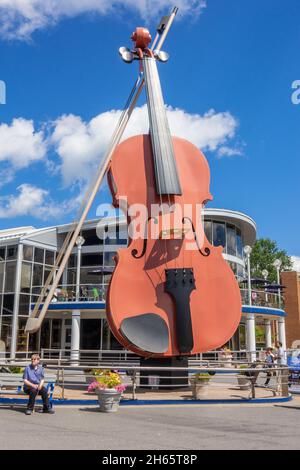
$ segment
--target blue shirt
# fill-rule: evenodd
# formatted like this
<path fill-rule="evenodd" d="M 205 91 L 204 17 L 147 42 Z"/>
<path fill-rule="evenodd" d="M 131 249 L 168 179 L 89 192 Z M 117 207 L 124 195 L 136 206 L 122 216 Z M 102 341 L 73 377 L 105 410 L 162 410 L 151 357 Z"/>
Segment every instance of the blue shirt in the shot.
<path fill-rule="evenodd" d="M 28 381 L 34 384 L 39 384 L 44 377 L 44 371 L 43 367 L 39 365 L 35 367 L 31 364 L 26 367 L 23 375 L 23 379 Z"/>

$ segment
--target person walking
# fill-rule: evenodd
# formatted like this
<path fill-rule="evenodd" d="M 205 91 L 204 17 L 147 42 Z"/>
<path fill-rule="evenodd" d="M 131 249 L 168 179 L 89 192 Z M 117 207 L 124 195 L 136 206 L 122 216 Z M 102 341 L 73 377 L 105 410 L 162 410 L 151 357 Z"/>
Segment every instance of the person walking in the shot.
<path fill-rule="evenodd" d="M 274 356 L 272 348 L 267 348 L 266 350 L 265 357 L 266 367 L 268 368 L 272 368 L 274 365 Z M 267 387 L 269 383 L 272 376 L 272 372 L 268 371 L 267 372 L 267 378 L 265 382 L 264 386 Z"/>
<path fill-rule="evenodd" d="M 43 403 L 43 413 L 54 414 L 49 402 L 48 392 L 44 386 L 44 370 L 40 363 L 40 356 L 37 354 L 33 354 L 31 358 L 31 364 L 26 367 L 23 375 L 24 383 L 24 390 L 25 394 L 29 395 L 29 399 L 25 413 L 27 415 L 31 415 L 34 409 L 35 401 L 37 395 L 41 395 Z"/>
<path fill-rule="evenodd" d="M 277 364 L 282 366 L 287 364 L 285 352 L 283 348 L 283 346 L 281 342 L 277 341 L 276 343 L 276 347 L 277 349 L 275 358 L 277 362 Z"/>

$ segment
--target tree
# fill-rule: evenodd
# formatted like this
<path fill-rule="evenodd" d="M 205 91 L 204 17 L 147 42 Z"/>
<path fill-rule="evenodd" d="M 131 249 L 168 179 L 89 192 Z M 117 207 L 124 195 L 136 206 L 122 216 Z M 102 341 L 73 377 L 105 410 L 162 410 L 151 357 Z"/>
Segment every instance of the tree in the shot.
<path fill-rule="evenodd" d="M 276 242 L 269 239 L 262 239 L 257 240 L 252 249 L 250 258 L 251 268 L 251 273 L 253 277 L 258 277 L 263 278 L 262 271 L 266 269 L 268 272 L 268 281 L 277 283 L 277 271 L 273 264 L 276 259 L 280 259 L 282 263 L 280 270 L 283 271 L 288 271 L 292 270 L 292 262 L 290 257 L 285 250 L 279 250 Z"/>

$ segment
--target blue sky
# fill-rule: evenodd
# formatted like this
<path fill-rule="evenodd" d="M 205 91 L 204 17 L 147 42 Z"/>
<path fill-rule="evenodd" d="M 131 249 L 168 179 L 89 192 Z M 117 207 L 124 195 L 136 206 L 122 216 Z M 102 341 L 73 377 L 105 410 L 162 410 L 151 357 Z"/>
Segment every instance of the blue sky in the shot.
<path fill-rule="evenodd" d="M 300 257 L 299 238 L 300 229 L 299 196 L 300 105 L 292 104 L 292 83 L 300 78 L 300 59 L 299 0 L 207 0 L 205 8 L 204 1 L 180 0 L 181 17 L 176 19 L 164 47 L 170 54 L 170 62 L 159 66 L 172 131 L 187 137 L 204 150 L 211 169 L 211 190 L 215 200 L 209 205 L 245 212 L 257 221 L 259 237 L 271 237 L 291 255 Z M 113 2 L 102 0 L 73 1 L 60 0 L 54 12 L 48 9 L 48 0 L 21 0 L 17 11 L 14 1 L 0 1 L 0 80 L 5 81 L 7 89 L 6 104 L 0 106 L 0 229 L 24 225 L 47 226 L 72 220 L 78 198 L 86 186 L 105 149 L 116 118 L 126 99 L 137 73 L 137 64 L 126 65 L 119 59 L 118 48 L 122 45 L 130 46 L 130 35 L 137 25 L 146 25 L 153 33 L 161 14 L 169 12 L 173 3 L 167 0 Z M 128 133 L 142 132 L 147 128 L 145 102 L 142 97 Z M 95 218 L 97 203 L 110 200 L 105 186 L 99 194 L 89 216 Z"/>

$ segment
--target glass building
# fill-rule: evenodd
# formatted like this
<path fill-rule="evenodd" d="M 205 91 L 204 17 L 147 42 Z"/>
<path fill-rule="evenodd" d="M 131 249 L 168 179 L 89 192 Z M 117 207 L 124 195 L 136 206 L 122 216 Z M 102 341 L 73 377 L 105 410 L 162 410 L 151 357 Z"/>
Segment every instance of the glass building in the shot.
<path fill-rule="evenodd" d="M 125 218 L 121 219 L 91 220 L 85 223 L 81 234 L 84 240 L 83 244 L 74 248 L 40 331 L 28 337 L 24 332 L 26 321 L 55 262 L 55 258 L 70 228 L 66 225 L 38 229 L 27 227 L 0 231 L 0 350 L 13 357 L 19 352 L 25 351 L 58 350 L 70 351 L 87 350 L 119 350 L 123 348 L 112 335 L 106 320 L 105 300 L 110 277 L 114 267 L 114 257 L 117 251 L 127 246 L 127 227 Z M 204 227 L 207 238 L 212 245 L 224 247 L 223 254 L 239 281 L 245 279 L 245 262 L 243 249 L 245 245 L 253 245 L 256 238 L 256 223 L 248 216 L 238 212 L 220 209 L 204 209 Z M 264 298 L 256 297 L 249 311 L 246 289 L 241 288 L 243 303 L 242 320 L 239 328 L 229 344 L 234 349 L 246 348 L 247 329 L 255 328 L 258 347 L 268 344 L 273 333 L 279 331 L 283 338 L 285 313 L 276 302 L 266 304 Z M 262 335 L 257 335 L 260 324 L 263 331 Z"/>

